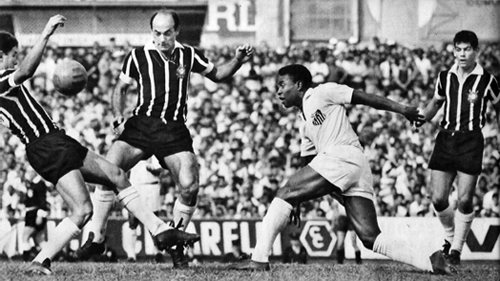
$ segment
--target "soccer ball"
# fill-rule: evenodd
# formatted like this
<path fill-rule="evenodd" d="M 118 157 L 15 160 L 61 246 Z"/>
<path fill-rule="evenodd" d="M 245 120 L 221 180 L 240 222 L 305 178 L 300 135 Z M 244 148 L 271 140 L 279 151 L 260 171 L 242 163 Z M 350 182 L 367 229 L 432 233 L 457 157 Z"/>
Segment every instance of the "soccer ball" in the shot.
<path fill-rule="evenodd" d="M 74 60 L 64 60 L 56 64 L 53 80 L 54 88 L 59 92 L 63 94 L 68 96 L 72 96 L 77 94 L 83 90 L 86 85 L 87 81 L 87 73 L 83 65 L 78 62 Z"/>

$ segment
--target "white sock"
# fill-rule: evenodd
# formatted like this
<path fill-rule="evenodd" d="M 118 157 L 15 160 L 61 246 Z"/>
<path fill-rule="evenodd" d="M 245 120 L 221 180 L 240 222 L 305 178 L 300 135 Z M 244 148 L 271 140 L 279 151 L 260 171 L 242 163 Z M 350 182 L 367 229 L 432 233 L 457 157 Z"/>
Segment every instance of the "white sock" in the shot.
<path fill-rule="evenodd" d="M 48 241 L 44 246 L 40 252 L 33 261 L 36 261 L 42 263 L 46 258 L 53 259 L 53 257 L 67 245 L 71 239 L 78 235 L 81 231 L 78 227 L 73 221 L 68 218 L 64 218 L 55 229 Z"/>
<path fill-rule="evenodd" d="M 464 214 L 462 213 L 457 209 L 455 216 L 455 234 L 454 239 L 452 243 L 451 250 L 456 250 L 460 252 L 462 252 L 463 246 L 467 238 L 467 236 L 470 230 L 472 222 L 474 218 L 474 212 L 473 212 L 469 214 Z"/>
<path fill-rule="evenodd" d="M 117 198 L 129 212 L 133 214 L 154 236 L 170 228 L 169 226 L 154 214 L 144 200 L 133 186 L 131 186 L 120 192 L 117 196 Z"/>
<path fill-rule="evenodd" d="M 174 204 L 173 213 L 173 218 L 174 224 L 176 227 L 181 218 L 183 220 L 182 225 L 180 229 L 184 231 L 190 222 L 193 215 L 196 209 L 196 206 L 188 206 L 183 204 L 177 199 Z"/>
<path fill-rule="evenodd" d="M 257 243 L 252 255 L 252 260 L 259 262 L 268 262 L 272 249 L 273 244 L 278 234 L 284 229 L 285 229 L 289 221 L 289 217 L 293 207 L 287 202 L 279 198 L 274 198 L 270 205 L 268 210 L 262 221 L 262 224 L 257 237 Z"/>
<path fill-rule="evenodd" d="M 355 251 L 356 253 L 356 251 L 360 251 L 360 250 L 357 243 L 357 236 L 355 232 L 353 231 L 348 231 L 350 232 L 351 242 L 353 247 Z"/>
<path fill-rule="evenodd" d="M 439 219 L 444 229 L 445 234 L 445 238 L 448 242 L 453 243 L 454 239 L 455 224 L 454 221 L 454 212 L 450 204 L 445 210 L 441 211 L 440 212 L 436 211 L 437 216 Z"/>
<path fill-rule="evenodd" d="M 402 262 L 416 267 L 423 270 L 428 271 L 432 271 L 432 266 L 429 257 L 424 254 L 417 245 L 410 244 L 406 242 L 407 240 L 396 237 L 391 237 L 389 234 L 382 233 L 377 236 L 373 248 L 374 252 L 384 255 L 396 261 Z"/>
<path fill-rule="evenodd" d="M 131 229 L 128 227 L 124 227 L 122 230 L 122 244 L 123 248 L 127 255 L 127 258 L 131 258 L 136 259 L 135 247 L 137 239 L 136 229 Z"/>
<path fill-rule="evenodd" d="M 89 233 L 92 232 L 95 234 L 93 242 L 100 243 L 104 241 L 106 232 L 108 218 L 114 205 L 115 195 L 114 191 L 108 190 L 103 190 L 97 187 L 92 197 L 93 210 L 93 214 L 91 219 L 88 224 Z"/>

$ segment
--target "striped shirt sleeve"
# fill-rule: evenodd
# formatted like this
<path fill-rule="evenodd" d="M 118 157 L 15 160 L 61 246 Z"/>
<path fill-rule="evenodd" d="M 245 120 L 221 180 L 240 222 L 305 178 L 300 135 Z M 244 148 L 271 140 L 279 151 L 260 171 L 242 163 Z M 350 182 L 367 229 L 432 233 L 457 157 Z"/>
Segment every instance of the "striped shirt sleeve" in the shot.
<path fill-rule="evenodd" d="M 214 65 L 208 60 L 200 50 L 193 48 L 194 50 L 194 59 L 192 69 L 193 72 L 199 73 L 203 75 L 205 75 L 209 73 L 214 69 Z"/>
<path fill-rule="evenodd" d="M 7 70 L 3 73 L 2 74 L 0 78 L 0 96 L 7 94 L 10 88 L 17 86 L 14 81 L 14 75 L 11 75 L 16 71 L 12 69 L 13 70 Z"/>
<path fill-rule="evenodd" d="M 122 70 L 119 77 L 123 82 L 127 84 L 131 84 L 133 80 L 138 78 L 138 73 L 136 65 L 136 58 L 135 54 L 137 49 L 133 49 L 125 58 L 122 66 Z"/>
<path fill-rule="evenodd" d="M 440 72 L 437 79 L 436 80 L 434 96 L 435 99 L 440 100 L 444 100 L 446 96 L 445 95 L 445 90 L 443 86 L 442 80 L 443 72 Z"/>
<path fill-rule="evenodd" d="M 491 80 L 488 87 L 488 95 L 492 102 L 495 105 L 500 102 L 500 86 L 497 80 L 496 80 L 494 76 L 491 76 Z"/>

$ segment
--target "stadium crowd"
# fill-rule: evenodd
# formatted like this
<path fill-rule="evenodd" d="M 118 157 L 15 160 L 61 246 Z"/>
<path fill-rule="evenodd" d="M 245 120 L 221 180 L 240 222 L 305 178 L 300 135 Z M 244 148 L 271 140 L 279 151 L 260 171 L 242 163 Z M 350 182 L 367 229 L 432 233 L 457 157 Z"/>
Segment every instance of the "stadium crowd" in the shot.
<path fill-rule="evenodd" d="M 235 219 L 262 218 L 276 191 L 300 166 L 298 120 L 293 112 L 283 108 L 275 97 L 275 79 L 277 71 L 281 66 L 291 63 L 302 63 L 310 69 L 315 83 L 330 82 L 343 83 L 371 94 L 382 95 L 401 102 L 423 107 L 433 94 L 435 78 L 438 72 L 450 67 L 454 61 L 451 44 L 445 44 L 441 47 L 411 48 L 391 41 L 383 42 L 374 37 L 370 42 L 355 44 L 343 41 L 332 40 L 327 44 L 302 43 L 274 49 L 264 43 L 258 46 L 252 61 L 245 64 L 230 81 L 216 84 L 196 74 L 192 75 L 187 121 L 194 140 L 194 148 L 200 163 L 200 187 L 198 209 L 193 218 L 218 218 Z M 80 48 L 69 48 L 50 47 L 29 86 L 36 97 L 50 113 L 55 122 L 71 136 L 92 150 L 105 155 L 115 137 L 111 128 L 113 118 L 110 108 L 110 94 L 121 70 L 122 60 L 132 47 L 126 44 L 120 47 L 111 39 L 109 45 Z M 359 106 L 349 108 L 349 118 L 357 132 L 369 158 L 374 177 L 375 203 L 379 216 L 435 216 L 426 189 L 429 180 L 428 162 L 441 115 L 417 130 L 400 116 Z M 0 133 L 0 184 L 2 218 L 23 218 L 23 202 L 27 188 L 26 170 L 30 170 L 21 141 L 2 126 Z M 484 129 L 485 145 L 482 173 L 477 184 L 474 205 L 476 217 L 499 217 L 498 195 L 500 176 L 500 134 L 496 123 L 494 110 L 490 108 Z M 56 93 L 51 81 L 57 61 L 65 59 L 75 59 L 84 65 L 88 73 L 87 89 L 74 97 L 67 97 Z M 500 44 L 486 44 L 481 47 L 479 64 L 500 79 Z M 332 218 L 332 198 L 328 196 L 318 200 L 301 204 L 303 218 Z M 160 177 L 162 185 L 163 215 L 170 218 L 176 194 L 175 185 L 166 170 Z M 47 198 L 51 218 L 63 218 L 67 209 L 59 195 L 50 187 L 51 192 Z M 230 59 L 234 51 L 232 46 L 204 48 L 206 56 L 215 63 Z M 128 104 L 130 111 L 136 103 L 134 94 L 130 94 Z M 116 204 L 114 216 L 122 217 L 122 208 Z M 455 203 L 456 191 L 449 198 Z M 24 47 L 20 55 L 27 54 Z M 96 187 L 89 185 L 91 191 Z"/>

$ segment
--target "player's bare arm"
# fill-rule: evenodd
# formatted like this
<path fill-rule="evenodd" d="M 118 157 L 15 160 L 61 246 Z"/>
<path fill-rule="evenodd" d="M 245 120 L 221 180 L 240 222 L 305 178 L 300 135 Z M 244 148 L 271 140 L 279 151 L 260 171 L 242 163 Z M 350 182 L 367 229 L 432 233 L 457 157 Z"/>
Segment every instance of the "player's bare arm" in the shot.
<path fill-rule="evenodd" d="M 38 40 L 33 47 L 28 53 L 20 65 L 18 69 L 14 74 L 14 81 L 16 84 L 20 84 L 32 77 L 37 68 L 40 63 L 46 46 L 50 37 L 55 31 L 58 27 L 63 25 L 66 20 L 65 16 L 59 15 L 55 15 L 49 19 L 41 35 Z"/>
<path fill-rule="evenodd" d="M 121 79 L 117 79 L 117 83 L 112 93 L 111 99 L 112 111 L 115 118 L 112 125 L 116 134 L 118 128 L 124 121 L 123 113 L 125 109 L 126 96 L 129 86 L 128 84 L 124 82 Z"/>
<path fill-rule="evenodd" d="M 419 113 L 417 107 L 404 105 L 396 102 L 384 97 L 376 95 L 370 94 L 366 94 L 365 92 L 358 90 L 354 90 L 353 93 L 351 103 L 354 104 L 358 104 L 367 105 L 379 110 L 384 110 L 393 112 L 401 114 L 406 117 L 409 121 L 416 122 L 424 122 L 424 116 Z"/>
<path fill-rule="evenodd" d="M 228 62 L 220 66 L 216 66 L 210 73 L 205 76 L 215 82 L 223 81 L 233 76 L 243 63 L 247 62 L 253 55 L 254 51 L 253 47 L 249 45 L 244 45 L 238 47 L 234 58 Z"/>
<path fill-rule="evenodd" d="M 440 100 L 435 98 L 432 98 L 431 100 L 423 110 L 422 114 L 425 116 L 425 121 L 429 121 L 432 120 L 444 103 L 444 100 Z"/>

